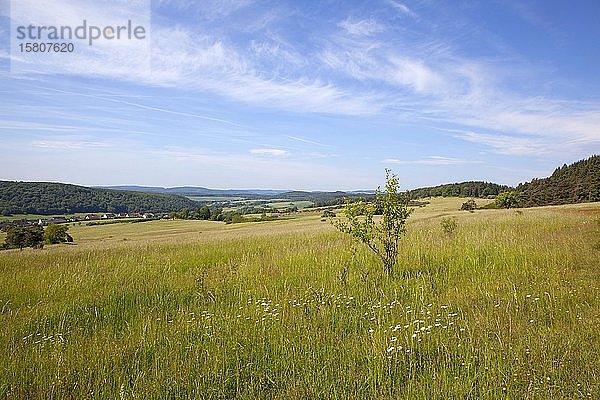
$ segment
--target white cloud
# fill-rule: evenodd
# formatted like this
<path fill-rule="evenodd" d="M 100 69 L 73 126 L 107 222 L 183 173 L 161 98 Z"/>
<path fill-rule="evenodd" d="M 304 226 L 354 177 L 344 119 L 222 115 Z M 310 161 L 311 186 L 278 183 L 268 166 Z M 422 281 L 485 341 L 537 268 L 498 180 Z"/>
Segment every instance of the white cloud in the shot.
<path fill-rule="evenodd" d="M 374 19 L 355 20 L 348 18 L 339 22 L 334 35 L 318 41 L 317 59 L 311 59 L 306 50 L 301 51 L 279 37 L 277 32 L 236 45 L 227 36 L 218 36 L 207 28 L 153 25 L 153 69 L 149 71 L 138 69 L 146 60 L 143 49 L 124 49 L 114 52 L 101 47 L 78 55 L 74 62 L 67 65 L 68 72 L 130 80 L 141 84 L 188 89 L 212 93 L 247 104 L 295 112 L 324 113 L 358 116 L 382 115 L 386 117 L 434 121 L 434 125 L 445 126 L 449 123 L 463 126 L 466 133 L 454 134 L 457 138 L 486 146 L 496 153 L 515 155 L 546 153 L 600 151 L 600 104 L 530 96 L 517 88 L 509 88 L 503 80 L 508 68 L 500 62 L 461 57 L 445 39 L 404 39 L 399 29 L 389 33 L 398 40 L 388 41 L 375 34 L 394 30 L 394 26 L 384 26 Z M 35 11 L 30 17 L 41 20 L 60 18 L 77 20 L 79 11 L 109 17 L 112 11 L 94 2 L 85 1 L 85 10 L 41 6 L 33 0 L 25 0 Z M 251 5 L 249 1 L 215 1 L 202 6 L 213 17 L 225 18 Z M 236 125 L 235 122 L 203 115 L 113 99 L 107 100 L 142 109 Z M 400 13 L 418 19 L 418 14 L 400 1 L 388 0 L 389 4 Z M 179 7 L 198 8 L 194 1 L 179 1 Z M 309 143 L 305 138 L 288 137 L 292 140 Z M 67 4 L 66 0 L 56 0 L 61 4 Z"/>
<path fill-rule="evenodd" d="M 251 149 L 250 152 L 251 154 L 264 156 L 281 157 L 285 157 L 289 155 L 289 151 L 280 149 L 268 148 L 261 148 L 259 149 Z"/>
<path fill-rule="evenodd" d="M 281 64 L 285 66 L 291 66 L 298 67 L 308 64 L 304 57 L 293 49 L 293 47 L 279 38 L 275 41 L 271 40 L 258 41 L 252 40 L 250 44 L 250 49 L 259 61 L 260 62 L 268 61 L 268 64 Z"/>
<path fill-rule="evenodd" d="M 415 19 L 418 19 L 418 15 L 408 7 L 404 4 L 398 1 L 390 0 L 387 1 L 388 5 L 389 4 L 398 11 L 403 14 L 411 17 Z"/>
<path fill-rule="evenodd" d="M 393 164 L 402 165 L 406 164 L 427 165 L 440 166 L 459 165 L 468 164 L 481 163 L 481 161 L 475 160 L 470 160 L 457 158 L 437 156 L 429 156 L 425 158 L 417 160 L 403 160 L 391 158 L 382 160 L 382 163 L 389 164 Z"/>
<path fill-rule="evenodd" d="M 461 139 L 468 141 L 485 145 L 489 147 L 496 153 L 507 155 L 541 155 L 548 154 L 554 145 L 543 138 L 522 137 L 499 134 L 485 134 L 473 132 L 465 132 L 455 136 Z M 554 150 L 560 150 L 555 148 Z"/>
<path fill-rule="evenodd" d="M 106 148 L 112 146 L 108 143 L 96 141 L 85 141 L 63 140 L 37 140 L 30 143 L 34 147 L 46 149 L 61 150 L 72 150 L 93 149 Z"/>
<path fill-rule="evenodd" d="M 411 87 L 417 92 L 432 92 L 437 91 L 447 86 L 442 76 L 426 65 L 424 61 L 405 57 L 391 56 L 390 62 L 383 74 L 383 78 L 388 80 L 388 82 Z"/>
<path fill-rule="evenodd" d="M 316 141 L 298 137 L 294 136 L 287 136 L 288 138 L 292 140 L 297 141 L 304 143 L 311 144 L 323 147 L 328 147 L 330 146 Z"/>
<path fill-rule="evenodd" d="M 339 23 L 338 26 L 342 28 L 346 32 L 349 34 L 359 36 L 370 36 L 376 33 L 383 31 L 384 27 L 372 18 L 354 21 L 350 18 L 347 19 Z"/>

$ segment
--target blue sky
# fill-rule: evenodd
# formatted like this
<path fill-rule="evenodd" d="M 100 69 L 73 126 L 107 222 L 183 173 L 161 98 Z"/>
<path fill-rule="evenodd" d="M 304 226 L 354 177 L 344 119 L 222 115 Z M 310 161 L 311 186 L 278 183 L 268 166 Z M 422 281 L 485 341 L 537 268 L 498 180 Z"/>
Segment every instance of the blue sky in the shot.
<path fill-rule="evenodd" d="M 403 189 L 468 180 L 483 180 L 512 185 L 549 174 L 557 167 L 600 152 L 600 1 L 437 1 L 415 0 L 348 1 L 154 0 L 151 7 L 150 68 L 144 68 L 147 54 L 129 49 L 127 53 L 83 52 L 72 62 L 59 64 L 58 73 L 36 73 L 14 68 L 15 54 L 10 52 L 11 3 L 0 0 L 0 140 L 2 144 L 0 180 L 55 181 L 89 185 L 133 184 L 163 186 L 191 185 L 218 188 L 266 188 L 318 190 L 371 189 L 382 183 L 385 167 L 396 171 Z M 74 0 L 22 1 L 28 15 L 57 20 L 66 16 Z M 86 16 L 114 12 L 116 6 L 107 0 L 87 3 Z"/>

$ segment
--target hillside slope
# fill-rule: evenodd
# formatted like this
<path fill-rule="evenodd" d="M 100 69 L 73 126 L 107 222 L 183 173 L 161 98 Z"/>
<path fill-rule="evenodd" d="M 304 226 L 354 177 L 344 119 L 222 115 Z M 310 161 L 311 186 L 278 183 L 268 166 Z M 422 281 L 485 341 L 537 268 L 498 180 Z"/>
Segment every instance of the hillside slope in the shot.
<path fill-rule="evenodd" d="M 409 191 L 409 198 L 414 199 L 429 197 L 479 197 L 479 198 L 496 196 L 500 193 L 511 189 L 509 186 L 480 181 L 468 181 L 468 182 L 444 184 L 432 187 L 428 187 L 415 189 Z"/>
<path fill-rule="evenodd" d="M 595 155 L 590 158 L 557 168 L 550 177 L 539 179 L 534 179 L 529 182 L 518 185 L 516 189 L 521 205 L 526 207 L 600 201 L 600 156 Z"/>
<path fill-rule="evenodd" d="M 10 214 L 62 214 L 88 212 L 134 212 L 138 211 L 151 212 L 163 212 L 178 211 L 184 208 L 193 209 L 197 207 L 197 203 L 182 196 L 167 194 L 151 193 L 91 188 L 74 185 L 58 183 L 0 181 L 0 212 L 5 215 Z"/>

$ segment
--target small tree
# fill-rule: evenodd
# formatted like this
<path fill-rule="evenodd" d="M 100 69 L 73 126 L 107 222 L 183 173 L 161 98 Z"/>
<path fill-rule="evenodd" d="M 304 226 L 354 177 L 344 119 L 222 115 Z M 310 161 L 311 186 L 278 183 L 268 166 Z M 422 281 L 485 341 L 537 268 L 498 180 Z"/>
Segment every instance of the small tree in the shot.
<path fill-rule="evenodd" d="M 179 215 L 181 219 L 189 219 L 190 215 L 190 211 L 186 208 L 185 208 L 180 211 Z"/>
<path fill-rule="evenodd" d="M 405 230 L 405 223 L 412 210 L 408 208 L 408 196 L 403 193 L 398 193 L 398 177 L 386 168 L 386 187 L 383 193 L 378 186 L 373 203 L 366 203 L 362 201 L 352 202 L 346 198 L 345 214 L 347 221 L 336 220 L 333 224 L 341 231 L 349 234 L 357 240 L 367 245 L 382 261 L 386 274 L 391 275 L 397 262 L 399 241 Z M 374 218 L 376 210 L 381 210 L 382 218 L 376 222 Z"/>
<path fill-rule="evenodd" d="M 44 234 L 44 239 L 45 243 L 49 244 L 53 244 L 64 243 L 69 241 L 70 235 L 67 233 L 68 229 L 68 225 L 51 224 L 46 227 Z"/>
<path fill-rule="evenodd" d="M 211 212 L 209 208 L 205 205 L 206 206 L 202 206 L 198 211 L 199 215 L 199 219 L 205 220 L 209 220 L 211 217 Z"/>
<path fill-rule="evenodd" d="M 503 192 L 498 195 L 495 201 L 496 208 L 515 208 L 519 207 L 519 201 L 516 192 L 512 191 Z"/>

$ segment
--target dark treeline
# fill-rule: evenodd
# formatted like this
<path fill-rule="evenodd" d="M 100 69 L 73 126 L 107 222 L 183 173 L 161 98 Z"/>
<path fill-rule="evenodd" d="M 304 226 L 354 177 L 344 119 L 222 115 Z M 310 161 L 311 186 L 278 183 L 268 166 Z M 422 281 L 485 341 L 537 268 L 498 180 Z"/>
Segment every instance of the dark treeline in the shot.
<path fill-rule="evenodd" d="M 432 187 L 428 187 L 416 189 L 409 191 L 409 198 L 414 199 L 429 197 L 475 197 L 479 198 L 496 197 L 499 193 L 513 189 L 511 187 L 504 185 L 480 181 L 470 181 L 468 182 L 456 183 L 440 185 Z"/>
<path fill-rule="evenodd" d="M 557 168 L 550 177 L 541 179 L 534 179 L 530 182 L 521 184 L 516 188 L 519 204 L 524 207 L 564 204 L 586 202 L 600 201 L 600 156 L 595 155 L 590 158 Z"/>
<path fill-rule="evenodd" d="M 18 214 L 39 214 L 43 215 L 81 213 L 112 212 L 116 213 L 125 212 L 145 212 L 162 213 L 186 208 L 195 209 L 199 204 L 182 196 L 168 194 L 150 193 L 91 188 L 67 184 L 39 182 L 22 182 L 0 181 L 0 211 L 3 215 Z"/>

